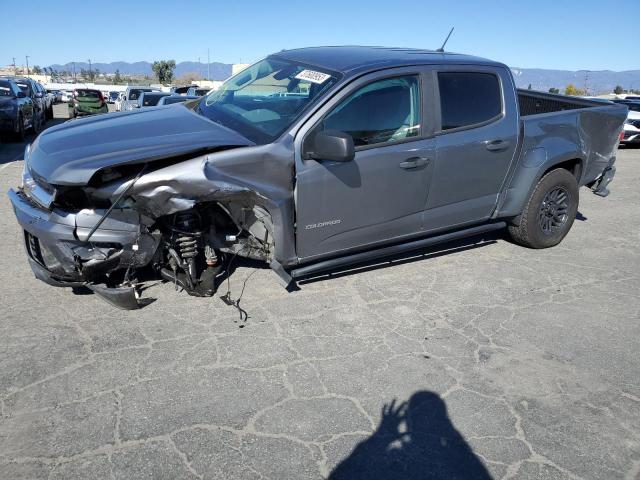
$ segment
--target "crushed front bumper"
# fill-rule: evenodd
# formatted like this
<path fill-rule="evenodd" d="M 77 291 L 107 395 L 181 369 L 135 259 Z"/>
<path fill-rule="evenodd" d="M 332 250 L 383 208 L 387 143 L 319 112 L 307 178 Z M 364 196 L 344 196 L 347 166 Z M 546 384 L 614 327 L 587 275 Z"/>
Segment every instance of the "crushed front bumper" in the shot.
<path fill-rule="evenodd" d="M 146 232 L 139 214 L 131 209 L 114 210 L 93 235 L 90 242 L 84 241 L 91 229 L 98 221 L 104 212 L 85 209 L 75 213 L 44 209 L 35 204 L 20 190 L 16 191 L 12 189 L 8 193 L 17 219 L 24 231 L 25 248 L 31 268 L 37 278 L 51 285 L 68 287 L 87 286 L 111 303 L 122 308 L 131 308 L 134 292 L 123 296 L 122 287 L 110 288 L 103 283 L 109 273 L 122 268 L 144 266 L 150 262 L 159 244 L 159 237 Z"/>

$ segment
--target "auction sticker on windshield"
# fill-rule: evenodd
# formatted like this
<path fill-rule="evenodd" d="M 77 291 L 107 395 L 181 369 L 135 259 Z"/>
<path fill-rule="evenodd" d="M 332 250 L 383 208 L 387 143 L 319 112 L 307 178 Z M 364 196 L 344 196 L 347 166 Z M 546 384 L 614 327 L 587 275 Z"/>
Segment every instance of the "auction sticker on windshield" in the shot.
<path fill-rule="evenodd" d="M 303 70 L 294 77 L 299 80 L 305 80 L 317 84 L 322 84 L 332 76 L 324 73 L 311 70 Z"/>

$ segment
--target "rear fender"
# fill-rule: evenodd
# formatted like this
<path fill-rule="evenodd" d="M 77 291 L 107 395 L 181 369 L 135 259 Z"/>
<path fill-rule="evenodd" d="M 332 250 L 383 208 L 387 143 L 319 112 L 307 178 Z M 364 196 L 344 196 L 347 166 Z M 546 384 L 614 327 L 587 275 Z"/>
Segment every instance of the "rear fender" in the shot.
<path fill-rule="evenodd" d="M 563 166 L 570 162 L 574 164 L 578 162 L 579 168 L 571 172 L 579 176 L 584 170 L 584 161 L 576 150 L 566 151 L 549 158 L 548 150 L 544 147 L 537 147 L 523 151 L 522 158 L 516 170 L 508 187 L 503 202 L 496 208 L 495 218 L 515 218 L 514 223 L 518 223 L 518 217 L 522 212 L 533 190 L 545 173 L 557 167 Z M 576 179 L 580 185 L 580 178 Z"/>

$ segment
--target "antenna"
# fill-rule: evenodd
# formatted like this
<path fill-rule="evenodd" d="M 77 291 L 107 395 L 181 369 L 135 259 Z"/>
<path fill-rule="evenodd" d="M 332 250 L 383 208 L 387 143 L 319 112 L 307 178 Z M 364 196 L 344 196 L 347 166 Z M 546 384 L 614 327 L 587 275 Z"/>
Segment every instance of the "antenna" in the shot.
<path fill-rule="evenodd" d="M 441 47 L 437 50 L 435 51 L 440 52 L 444 52 L 444 49 L 450 37 L 453 32 L 455 27 L 452 27 L 449 33 L 445 39 Z"/>

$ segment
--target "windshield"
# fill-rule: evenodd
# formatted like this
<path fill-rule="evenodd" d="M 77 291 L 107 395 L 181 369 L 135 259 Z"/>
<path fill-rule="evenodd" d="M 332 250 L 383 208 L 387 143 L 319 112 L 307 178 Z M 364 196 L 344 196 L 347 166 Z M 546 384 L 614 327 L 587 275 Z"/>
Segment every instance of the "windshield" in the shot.
<path fill-rule="evenodd" d="M 264 144 L 272 142 L 286 130 L 302 112 L 333 84 L 338 80 L 335 75 L 313 68 L 279 59 L 269 58 L 255 64 L 226 81 L 220 89 L 203 98 L 196 108 L 196 112 L 212 120 L 238 132 L 255 143 Z"/>
<path fill-rule="evenodd" d="M 11 85 L 8 81 L 0 80 L 0 96 L 12 96 L 14 95 L 12 90 Z"/>

